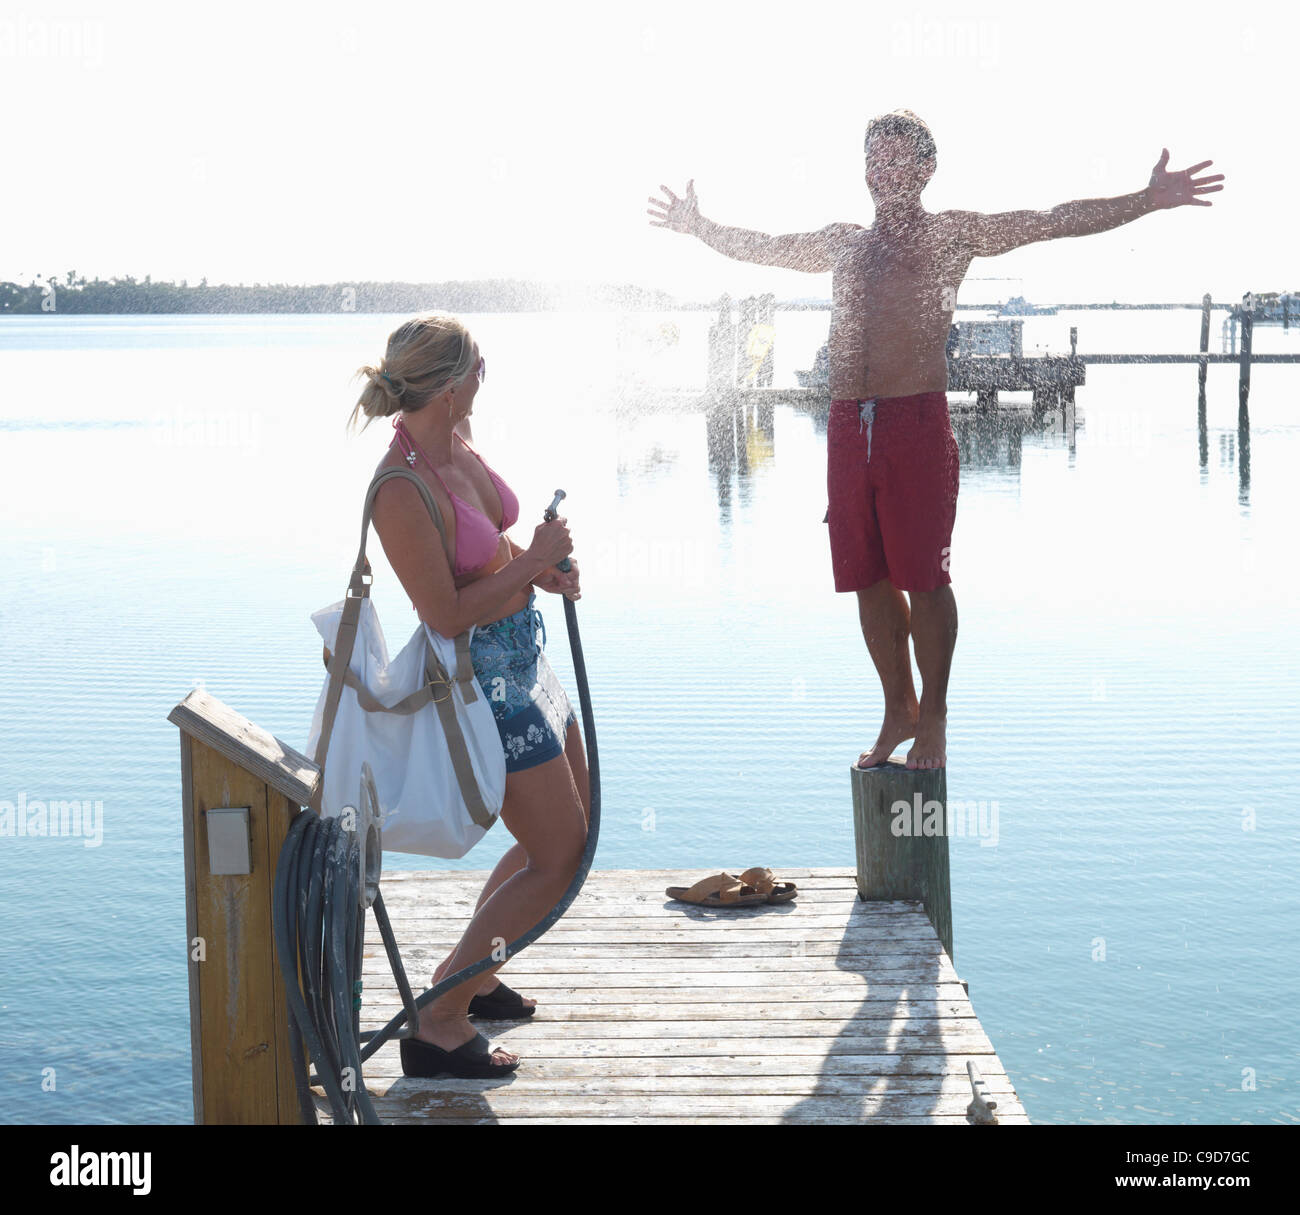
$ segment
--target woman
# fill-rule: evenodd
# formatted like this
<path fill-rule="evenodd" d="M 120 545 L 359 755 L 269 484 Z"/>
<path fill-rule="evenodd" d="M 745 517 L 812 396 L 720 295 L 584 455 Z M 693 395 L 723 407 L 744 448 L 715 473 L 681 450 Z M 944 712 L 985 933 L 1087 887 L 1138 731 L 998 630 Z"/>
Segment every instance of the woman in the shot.
<path fill-rule="evenodd" d="M 517 938 L 544 918 L 571 881 L 585 844 L 589 803 L 588 769 L 575 715 L 536 639 L 541 615 L 534 608 L 534 588 L 580 598 L 577 562 L 567 574 L 554 568 L 573 548 L 565 518 L 540 524 L 528 549 L 520 549 L 505 532 L 520 514 L 516 496 L 468 444 L 470 415 L 487 368 L 477 343 L 456 316 L 435 311 L 414 317 L 391 334 L 382 364 L 359 369 L 369 379 L 351 418 L 394 416 L 395 440 L 376 470 L 407 467 L 421 476 L 440 508 L 448 534 L 446 552 L 417 488 L 404 478 L 391 478 L 375 495 L 372 519 L 386 554 L 421 620 L 447 638 L 478 625 L 470 644 L 475 673 L 496 717 L 506 760 L 506 789 L 500 818 L 517 842 L 499 860 L 478 901 L 475 914 L 459 943 L 434 974 L 433 981 L 489 956 L 495 944 Z M 422 1009 L 416 1036 L 399 1042 L 405 1075 L 495 1076 L 515 1070 L 520 1057 L 501 1048 L 491 1050 L 469 1021 L 469 1013 L 504 1018 L 531 1016 L 536 1001 L 519 996 L 496 977 L 499 965 L 458 985 Z"/>

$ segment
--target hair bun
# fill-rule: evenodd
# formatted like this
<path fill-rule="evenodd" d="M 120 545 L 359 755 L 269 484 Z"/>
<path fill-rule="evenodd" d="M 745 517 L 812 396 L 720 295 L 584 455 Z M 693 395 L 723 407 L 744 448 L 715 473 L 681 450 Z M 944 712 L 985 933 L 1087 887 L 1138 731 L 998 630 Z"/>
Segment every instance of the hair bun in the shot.
<path fill-rule="evenodd" d="M 386 391 L 390 396 L 399 397 L 405 392 L 406 385 L 404 380 L 400 377 L 392 377 L 377 368 L 372 371 L 372 380 Z"/>

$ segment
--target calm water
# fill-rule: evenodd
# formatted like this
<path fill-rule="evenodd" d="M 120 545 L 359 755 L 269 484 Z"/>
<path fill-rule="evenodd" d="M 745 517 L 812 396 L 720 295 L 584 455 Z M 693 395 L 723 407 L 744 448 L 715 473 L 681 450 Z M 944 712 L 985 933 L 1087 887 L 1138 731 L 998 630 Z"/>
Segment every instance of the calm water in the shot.
<path fill-rule="evenodd" d="M 1300 507 L 1300 374 L 1291 366 L 1254 369 L 1249 476 L 1238 466 L 1235 369 L 1211 367 L 1207 463 L 1199 464 L 1193 368 L 1092 368 L 1078 401 L 1085 424 L 1073 449 L 1058 434 L 980 435 L 957 423 L 964 458 L 952 569 L 962 623 L 950 689 L 949 798 L 986 804 L 986 833 L 951 841 L 956 965 L 1032 1119 L 1041 1122 L 1296 1122 L 1300 1111 L 1294 1019 L 1300 984 L 1290 953 L 1300 901 L 1296 520 Z M 0 1121 L 189 1121 L 191 1108 L 178 734 L 166 715 L 196 684 L 301 750 L 324 674 L 310 612 L 341 598 L 355 550 L 363 488 L 393 431 L 386 420 L 348 437 L 354 369 L 381 354 L 396 317 L 4 318 L 0 323 L 0 626 L 0 799 L 102 799 L 103 840 L 0 838 Z M 853 866 L 848 766 L 879 726 L 880 690 L 858 631 L 854 598 L 833 593 L 824 524 L 825 426 L 793 408 L 745 428 L 730 459 L 710 458 L 703 417 L 667 407 L 663 389 L 701 380 L 707 316 L 564 315 L 471 317 L 491 370 L 475 408 L 475 441 L 521 497 L 521 544 L 560 485 L 585 578 L 580 614 L 601 747 L 604 808 L 599 868 Z M 1079 314 L 1029 321 L 1024 345 L 1064 349 L 1073 322 L 1083 350 L 1193 350 L 1197 314 Z M 781 314 L 775 383 L 790 384 L 824 339 L 826 314 Z M 374 539 L 375 602 L 394 650 L 417 621 Z M 461 863 L 387 855 L 387 867 L 490 867 L 509 841 L 500 827 Z M 550 625 L 550 659 L 572 688 L 560 600 L 539 595 Z M 1298 335 L 1262 330 L 1256 348 L 1295 350 Z"/>

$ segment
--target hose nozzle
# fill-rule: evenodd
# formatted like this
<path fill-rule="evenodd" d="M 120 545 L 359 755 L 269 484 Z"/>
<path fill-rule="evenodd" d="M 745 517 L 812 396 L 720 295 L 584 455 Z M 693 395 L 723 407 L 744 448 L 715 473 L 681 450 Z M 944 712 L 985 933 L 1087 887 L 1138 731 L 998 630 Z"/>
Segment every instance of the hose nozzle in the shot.
<path fill-rule="evenodd" d="M 558 507 L 560 503 L 567 495 L 562 489 L 557 489 L 551 504 L 544 512 L 544 521 L 550 521 L 558 518 Z M 566 557 L 555 567 L 564 572 L 569 572 L 571 568 L 570 558 Z"/>

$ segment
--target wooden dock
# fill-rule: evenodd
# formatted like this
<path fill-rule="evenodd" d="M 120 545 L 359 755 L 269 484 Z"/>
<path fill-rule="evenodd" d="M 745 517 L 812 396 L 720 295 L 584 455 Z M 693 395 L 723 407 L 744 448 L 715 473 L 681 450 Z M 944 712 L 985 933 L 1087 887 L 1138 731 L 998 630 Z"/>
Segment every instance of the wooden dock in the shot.
<path fill-rule="evenodd" d="M 953 966 L 920 902 L 863 901 L 852 868 L 776 869 L 777 880 L 795 880 L 801 894 L 791 904 L 721 911 L 669 901 L 664 887 L 691 884 L 707 871 L 607 870 L 593 872 L 569 912 L 541 939 L 507 963 L 501 974 L 511 986 L 540 1002 L 531 1020 L 478 1023 L 490 1040 L 521 1055 L 521 1067 L 501 1080 L 404 1078 L 397 1041 L 387 1043 L 365 1064 L 365 1079 L 381 1120 L 400 1123 L 843 1123 L 966 1124 L 973 1091 L 966 1064 L 973 1060 L 1002 1124 L 1026 1124 L 1029 1120 Z M 489 873 L 480 871 L 386 873 L 380 885 L 414 991 L 428 989 L 433 970 L 461 935 Z M 381 1028 L 401 1005 L 373 919 L 367 916 L 362 1030 Z M 316 1091 L 322 1121 L 330 1116 L 322 1089 Z"/>

